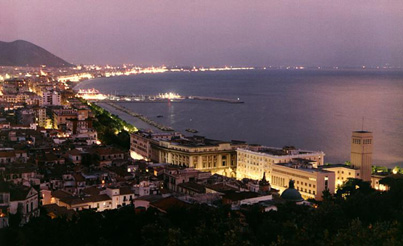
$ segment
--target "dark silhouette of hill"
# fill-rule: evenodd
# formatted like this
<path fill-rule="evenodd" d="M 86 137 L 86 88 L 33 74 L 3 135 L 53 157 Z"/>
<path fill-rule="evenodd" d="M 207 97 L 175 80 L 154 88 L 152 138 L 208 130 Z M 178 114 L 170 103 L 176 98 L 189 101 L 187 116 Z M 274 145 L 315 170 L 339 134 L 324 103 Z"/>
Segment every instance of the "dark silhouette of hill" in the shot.
<path fill-rule="evenodd" d="M 12 42 L 4 42 L 0 41 L 0 66 L 24 66 L 37 67 L 43 65 L 50 67 L 64 67 L 73 66 L 73 65 L 58 57 L 54 55 L 48 51 L 36 45 L 26 41 L 22 40 L 17 40 Z"/>

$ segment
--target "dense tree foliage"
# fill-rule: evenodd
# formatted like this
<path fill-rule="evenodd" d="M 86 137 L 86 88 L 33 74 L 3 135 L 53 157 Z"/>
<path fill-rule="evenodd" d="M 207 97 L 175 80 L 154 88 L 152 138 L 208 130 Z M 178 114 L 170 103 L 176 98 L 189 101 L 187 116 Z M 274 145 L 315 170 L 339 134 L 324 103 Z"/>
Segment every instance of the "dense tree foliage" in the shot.
<path fill-rule="evenodd" d="M 127 150 L 130 148 L 130 133 L 138 130 L 134 126 L 121 119 L 117 116 L 112 114 L 100 107 L 94 104 L 88 104 L 92 111 L 95 115 L 96 120 L 93 125 L 95 129 L 98 133 L 98 137 L 103 144 L 108 145 L 113 145 L 122 149 Z"/>
<path fill-rule="evenodd" d="M 125 207 L 119 210 L 96 213 L 92 211 L 82 211 L 70 221 L 62 218 L 51 219 L 42 213 L 41 217 L 34 219 L 22 228 L 12 226 L 6 229 L 0 230 L 0 245 L 159 245 L 282 245 L 403 245 L 403 182 L 389 182 L 392 186 L 390 191 L 381 193 L 370 189 L 363 183 L 352 179 L 341 191 L 333 197 L 328 197 L 316 208 L 291 204 L 279 205 L 278 211 L 262 212 L 258 206 L 238 211 L 232 211 L 226 206 L 215 208 L 204 205 L 195 205 L 187 209 L 172 209 L 166 214 L 162 214 L 153 209 L 143 212 L 136 213 L 132 207 Z"/>

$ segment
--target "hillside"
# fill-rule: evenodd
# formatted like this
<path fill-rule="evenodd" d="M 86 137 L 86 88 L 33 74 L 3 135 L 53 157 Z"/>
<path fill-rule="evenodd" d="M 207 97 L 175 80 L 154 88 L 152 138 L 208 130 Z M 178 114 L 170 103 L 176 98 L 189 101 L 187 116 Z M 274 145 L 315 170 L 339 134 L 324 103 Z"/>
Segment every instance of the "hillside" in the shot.
<path fill-rule="evenodd" d="M 27 66 L 36 67 L 41 65 L 45 65 L 49 67 L 65 67 L 73 65 L 60 58 L 56 56 L 44 49 L 36 45 L 26 41 L 21 40 L 17 40 L 12 42 L 4 42 L 0 41 L 0 66 Z"/>

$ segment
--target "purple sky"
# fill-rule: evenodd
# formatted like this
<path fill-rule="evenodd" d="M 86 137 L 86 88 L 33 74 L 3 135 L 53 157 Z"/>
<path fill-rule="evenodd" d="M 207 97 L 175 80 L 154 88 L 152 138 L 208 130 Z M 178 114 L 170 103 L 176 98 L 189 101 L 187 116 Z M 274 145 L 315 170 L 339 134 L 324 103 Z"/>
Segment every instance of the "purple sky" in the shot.
<path fill-rule="evenodd" d="M 333 66 L 380 65 L 387 63 L 398 66 L 403 66 L 403 0 L 397 0 L 154 0 L 0 0 L 0 41 L 26 40 L 34 43 L 73 63 L 85 63 L 110 64 L 131 63 L 149 65 L 279 65 L 329 65 Z"/>

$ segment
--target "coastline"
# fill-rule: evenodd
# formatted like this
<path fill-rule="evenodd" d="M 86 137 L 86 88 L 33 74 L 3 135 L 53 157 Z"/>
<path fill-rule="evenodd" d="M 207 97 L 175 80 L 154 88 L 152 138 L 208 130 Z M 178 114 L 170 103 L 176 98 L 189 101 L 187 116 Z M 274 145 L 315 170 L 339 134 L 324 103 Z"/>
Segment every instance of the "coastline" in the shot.
<path fill-rule="evenodd" d="M 343 87 L 339 87 L 337 81 L 346 81 L 347 85 L 354 87 L 360 87 L 360 83 L 350 83 L 341 76 L 334 77 L 332 72 L 329 76 L 335 79 L 336 83 L 328 84 L 335 90 L 328 96 L 318 98 L 317 93 L 313 94 L 316 85 L 325 86 L 325 84 L 318 84 L 313 80 L 297 84 L 292 83 L 286 86 L 297 86 L 302 89 L 301 93 L 309 92 L 310 98 L 302 97 L 298 104 L 291 107 L 299 108 L 311 105 L 310 110 L 320 110 L 319 105 L 312 107 L 311 100 L 317 101 L 324 98 L 327 102 L 331 100 L 331 111 L 338 112 L 330 114 L 322 111 L 318 111 L 314 118 L 320 117 L 326 121 L 321 123 L 324 127 L 320 126 L 319 121 L 306 120 L 306 115 L 299 115 L 298 112 L 291 112 L 293 118 L 285 122 L 291 114 L 284 110 L 280 111 L 280 108 L 288 107 L 287 98 L 280 96 L 283 103 L 280 105 L 268 103 L 260 97 L 260 94 L 254 94 L 252 99 L 241 95 L 241 98 L 246 100 L 248 105 L 240 105 L 235 109 L 230 105 L 209 103 L 205 105 L 196 102 L 188 105 L 179 104 L 165 105 L 149 105 L 141 104 L 131 105 L 122 101 L 122 105 L 134 111 L 142 114 L 148 116 L 153 119 L 157 115 L 163 115 L 163 118 L 159 119 L 155 118 L 156 121 L 172 126 L 176 130 L 183 132 L 188 128 L 197 129 L 201 134 L 209 137 L 226 141 L 233 139 L 241 139 L 251 143 L 257 143 L 269 146 L 282 146 L 290 144 L 303 148 L 323 150 L 327 153 L 326 161 L 332 163 L 344 163 L 344 161 L 349 159 L 349 130 L 341 132 L 335 136 L 330 135 L 327 127 L 332 127 L 355 130 L 355 118 L 348 118 L 350 112 L 344 112 L 340 107 L 340 100 L 336 99 L 341 95 L 348 96 Z M 107 80 L 85 81 L 75 84 L 76 91 L 79 86 L 83 88 L 96 88 L 104 92 L 110 91 L 114 88 L 119 91 L 124 92 L 126 87 L 126 92 L 142 93 L 155 92 L 157 93 L 165 88 L 169 89 L 172 85 L 165 82 L 175 81 L 175 88 L 180 88 L 180 94 L 193 94 L 192 90 L 186 89 L 194 86 L 204 86 L 204 84 L 197 83 L 197 79 L 204 80 L 211 78 L 216 78 L 221 79 L 228 76 L 233 77 L 237 77 L 242 74 L 236 73 L 232 75 L 234 73 L 195 73 L 191 76 L 186 73 L 172 73 L 170 72 L 165 75 L 156 74 L 143 76 L 131 76 L 109 77 L 113 81 Z M 392 167 L 401 163 L 400 153 L 394 149 L 385 149 L 383 143 L 387 140 L 395 141 L 393 136 L 393 139 L 382 131 L 381 124 L 385 120 L 376 118 L 376 120 L 370 120 L 366 121 L 366 127 L 370 130 L 377 134 L 376 138 L 375 165 L 384 165 Z M 255 112 L 254 108 L 257 108 L 261 114 L 253 118 L 254 127 L 250 128 L 245 120 L 237 120 L 241 117 L 251 118 L 250 111 Z M 127 121 L 132 123 L 138 127 L 140 122 L 137 118 L 115 111 L 119 116 Z M 394 87 L 385 87 L 385 93 L 394 88 L 396 77 L 391 78 L 386 78 L 387 82 Z M 181 82 L 177 83 L 178 78 L 184 81 L 194 78 L 195 78 L 195 83 L 188 86 Z M 370 83 L 375 85 L 379 81 L 384 82 L 385 78 L 383 76 L 375 77 L 375 82 Z M 273 98 L 272 103 L 276 100 L 278 93 L 275 94 L 277 87 L 274 87 L 274 91 L 270 92 Z M 330 140 L 325 141 L 321 144 L 317 144 L 317 137 Z M 366 80 L 367 76 L 357 76 L 356 81 Z M 292 72 L 286 74 L 287 78 L 293 74 L 299 77 L 299 73 Z M 252 107 L 252 109 L 238 113 L 239 109 Z M 148 89 L 148 83 L 152 83 L 154 90 Z M 254 73 L 253 71 L 244 73 L 246 77 Z M 260 129 L 260 133 L 256 134 L 252 133 L 256 129 Z M 368 87 L 368 93 L 372 93 L 372 89 Z M 213 84 L 207 83 L 206 88 L 216 83 Z M 368 113 L 368 118 L 375 117 Z M 396 122 L 387 121 L 389 125 Z M 396 131 L 391 127 L 388 131 Z M 311 78 L 311 75 L 301 78 Z M 263 112 L 259 109 L 269 110 Z M 146 125 L 147 129 L 153 127 Z M 335 127 L 333 122 L 338 122 Z M 257 85 L 251 84 L 251 88 Z M 201 115 L 204 117 L 198 117 L 195 115 Z M 360 123 L 362 117 L 358 117 Z M 352 75 L 349 72 L 348 78 Z M 216 111 L 215 108 L 222 108 Z M 82 82 L 86 82 L 83 87 Z M 255 103 L 250 101 L 255 99 Z M 213 97 L 218 94 L 212 94 Z M 299 120 L 293 121 L 294 118 Z M 267 118 L 263 113 L 267 114 Z M 223 118 L 220 122 L 219 118 Z M 313 131 L 315 135 L 311 135 Z M 133 84 L 134 87 L 129 87 Z M 291 111 L 296 111 L 291 108 Z"/>

